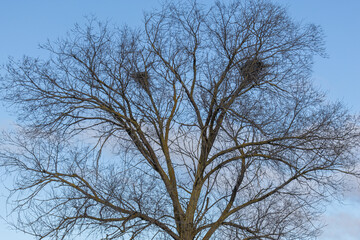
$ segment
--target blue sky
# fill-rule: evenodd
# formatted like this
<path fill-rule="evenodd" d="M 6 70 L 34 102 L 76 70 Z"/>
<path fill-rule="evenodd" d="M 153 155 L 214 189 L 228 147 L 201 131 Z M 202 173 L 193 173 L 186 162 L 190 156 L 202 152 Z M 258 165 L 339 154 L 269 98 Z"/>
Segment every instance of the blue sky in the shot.
<path fill-rule="evenodd" d="M 121 25 L 125 23 L 132 25 L 139 25 L 142 21 L 142 12 L 158 5 L 158 1 L 144 0 L 105 0 L 101 1 L 89 0 L 35 0 L 31 1 L 27 0 L 0 0 L 0 64 L 5 63 L 9 55 L 18 58 L 24 55 L 39 56 L 43 54 L 38 48 L 38 44 L 62 36 L 76 23 L 81 23 L 85 22 L 84 16 L 93 14 L 101 20 L 110 19 L 112 23 Z M 337 0 L 275 0 L 278 2 L 289 7 L 289 13 L 294 19 L 321 25 L 326 36 L 326 48 L 330 58 L 316 58 L 313 73 L 314 83 L 328 93 L 329 99 L 334 100 L 340 100 L 355 113 L 360 113 L 360 29 L 360 0 L 341 1 Z M 320 240 L 360 240 L 360 188 L 355 188 L 345 195 L 345 205 L 334 203 L 329 206 L 323 220 L 328 224 Z M 31 240 L 35 238 L 9 230 L 5 222 L 0 219 L 0 231 L 2 239 L 23 240 Z M 5 107 L 0 107 L 0 128 L 5 129 L 11 124 L 13 117 L 7 113 Z M 0 186 L 0 216 L 6 215 L 4 197 L 5 193 L 3 186 Z"/>

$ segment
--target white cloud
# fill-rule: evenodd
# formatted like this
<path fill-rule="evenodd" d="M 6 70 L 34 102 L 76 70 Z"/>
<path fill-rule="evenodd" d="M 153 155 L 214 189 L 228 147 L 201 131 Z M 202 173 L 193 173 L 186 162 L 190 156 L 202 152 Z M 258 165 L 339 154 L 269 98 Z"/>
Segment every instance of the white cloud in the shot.
<path fill-rule="evenodd" d="M 350 199 L 341 204 L 332 204 L 322 219 L 327 225 L 323 230 L 323 234 L 319 238 L 319 240 L 360 240 L 360 200 L 355 201 Z"/>

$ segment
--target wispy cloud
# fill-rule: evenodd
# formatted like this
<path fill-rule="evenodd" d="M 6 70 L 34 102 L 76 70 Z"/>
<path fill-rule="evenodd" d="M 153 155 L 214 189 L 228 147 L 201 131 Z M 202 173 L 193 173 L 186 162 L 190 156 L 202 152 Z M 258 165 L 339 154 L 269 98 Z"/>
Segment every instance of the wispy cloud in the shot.
<path fill-rule="evenodd" d="M 360 201 L 358 197 L 356 201 L 348 201 L 341 205 L 337 204 L 332 206 L 322 220 L 328 225 L 322 230 L 324 231 L 322 235 L 319 240 L 360 240 Z"/>

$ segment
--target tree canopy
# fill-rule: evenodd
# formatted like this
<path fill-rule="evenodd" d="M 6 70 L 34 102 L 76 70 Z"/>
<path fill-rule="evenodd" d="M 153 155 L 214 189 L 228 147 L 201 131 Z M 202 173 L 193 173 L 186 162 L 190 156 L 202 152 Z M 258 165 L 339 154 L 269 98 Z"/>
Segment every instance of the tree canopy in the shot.
<path fill-rule="evenodd" d="M 317 236 L 319 229 L 316 220 L 322 210 L 319 206 L 332 195 L 341 192 L 346 174 L 358 176 L 357 168 L 359 159 L 356 153 L 360 141 L 357 115 L 353 116 L 339 103 L 332 103 L 311 84 L 311 65 L 315 55 L 324 56 L 324 43 L 321 29 L 317 26 L 296 23 L 287 14 L 286 9 L 269 1 L 237 0 L 230 3 L 219 1 L 210 7 L 191 1 L 180 4 L 168 1 L 161 8 L 145 15 L 143 28 L 113 27 L 93 19 L 85 26 L 77 26 L 64 38 L 40 46 L 50 54 L 48 59 L 25 57 L 21 60 L 10 60 L 7 66 L 7 74 L 1 78 L 3 99 L 12 105 L 19 117 L 19 129 L 1 136 L 0 164 L 17 175 L 12 197 L 17 215 L 16 227 L 43 239 L 71 239 L 76 233 L 99 239 L 173 239 L 177 240 L 208 239 L 312 239 Z"/>

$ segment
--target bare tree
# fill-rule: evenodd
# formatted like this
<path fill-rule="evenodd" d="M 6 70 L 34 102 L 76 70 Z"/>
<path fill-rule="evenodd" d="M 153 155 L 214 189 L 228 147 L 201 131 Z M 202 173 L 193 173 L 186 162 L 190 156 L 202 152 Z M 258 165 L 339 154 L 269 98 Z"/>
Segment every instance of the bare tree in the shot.
<path fill-rule="evenodd" d="M 210 9 L 191 0 L 185 4 L 166 3 L 161 9 L 146 15 L 143 29 L 113 28 L 93 20 L 85 27 L 77 27 L 65 38 L 41 46 L 51 54 L 48 60 L 26 57 L 21 61 L 11 60 L 7 66 L 8 74 L 2 78 L 4 97 L 18 112 L 21 126 L 17 132 L 5 134 L 2 139 L 1 164 L 18 175 L 12 197 L 18 221 L 16 227 L 43 239 L 70 239 L 76 234 L 87 234 L 95 239 L 170 239 L 182 240 L 199 239 L 313 239 L 318 233 L 317 217 L 325 200 L 343 190 L 345 174 L 357 175 L 358 158 L 355 153 L 360 139 L 356 116 L 352 116 L 338 103 L 329 103 L 320 92 L 312 87 L 310 79 L 312 56 L 324 54 L 322 34 L 318 26 L 294 23 L 283 8 L 268 1 L 239 0 L 229 4 L 218 2 Z"/>

